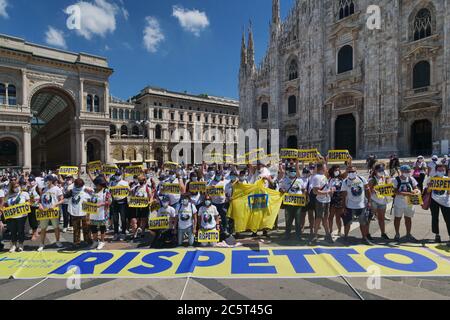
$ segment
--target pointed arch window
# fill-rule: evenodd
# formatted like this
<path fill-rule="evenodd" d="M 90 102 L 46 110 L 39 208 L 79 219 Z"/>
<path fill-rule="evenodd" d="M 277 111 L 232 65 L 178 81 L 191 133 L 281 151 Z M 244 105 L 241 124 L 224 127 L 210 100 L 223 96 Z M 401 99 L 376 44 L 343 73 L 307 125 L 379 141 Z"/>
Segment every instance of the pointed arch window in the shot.
<path fill-rule="evenodd" d="M 289 65 L 288 71 L 288 75 L 289 81 L 292 80 L 297 79 L 298 77 L 298 65 L 296 60 L 294 59 L 292 59 Z"/>
<path fill-rule="evenodd" d="M 128 136 L 128 130 L 127 126 L 123 125 L 121 128 L 121 136 Z"/>
<path fill-rule="evenodd" d="M 429 10 L 425 8 L 419 11 L 416 16 L 414 22 L 413 32 L 414 34 L 414 41 L 415 41 L 426 38 L 432 35 L 432 16 L 430 10 Z"/>
<path fill-rule="evenodd" d="M 339 0 L 339 18 L 340 20 L 352 15 L 355 13 L 355 5 L 353 0 Z"/>

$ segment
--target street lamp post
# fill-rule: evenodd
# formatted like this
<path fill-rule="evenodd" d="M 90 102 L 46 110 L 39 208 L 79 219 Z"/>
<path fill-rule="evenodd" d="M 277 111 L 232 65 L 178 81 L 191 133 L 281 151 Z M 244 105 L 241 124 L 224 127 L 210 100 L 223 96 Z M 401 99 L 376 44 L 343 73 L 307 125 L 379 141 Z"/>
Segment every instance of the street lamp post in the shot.
<path fill-rule="evenodd" d="M 141 121 L 136 121 L 136 125 L 137 124 L 141 126 L 143 130 L 142 134 L 143 140 L 143 150 L 142 148 L 143 153 L 142 154 L 143 158 L 143 162 L 144 164 L 146 160 L 145 157 L 145 130 L 147 130 L 147 126 L 151 123 L 147 120 L 139 120 Z M 149 141 L 150 143 L 150 140 L 148 136 Z"/>

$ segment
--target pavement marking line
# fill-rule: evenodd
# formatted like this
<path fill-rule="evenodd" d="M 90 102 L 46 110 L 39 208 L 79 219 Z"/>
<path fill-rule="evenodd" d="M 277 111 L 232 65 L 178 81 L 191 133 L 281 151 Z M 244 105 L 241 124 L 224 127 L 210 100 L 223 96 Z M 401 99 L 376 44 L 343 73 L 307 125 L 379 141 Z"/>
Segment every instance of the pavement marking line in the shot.
<path fill-rule="evenodd" d="M 365 301 L 364 297 L 360 294 L 358 290 L 347 280 L 345 276 L 341 275 L 340 277 L 342 278 L 354 293 L 358 296 L 360 300 Z"/>
<path fill-rule="evenodd" d="M 180 301 L 183 300 L 184 295 L 187 288 L 190 277 L 189 275 L 186 280 L 186 282 L 180 298 Z"/>
<path fill-rule="evenodd" d="M 21 293 L 15 297 L 10 300 L 13 301 L 19 298 L 25 294 L 30 291 L 44 282 L 50 278 L 47 278 L 49 277 L 45 278 L 34 285 Z"/>

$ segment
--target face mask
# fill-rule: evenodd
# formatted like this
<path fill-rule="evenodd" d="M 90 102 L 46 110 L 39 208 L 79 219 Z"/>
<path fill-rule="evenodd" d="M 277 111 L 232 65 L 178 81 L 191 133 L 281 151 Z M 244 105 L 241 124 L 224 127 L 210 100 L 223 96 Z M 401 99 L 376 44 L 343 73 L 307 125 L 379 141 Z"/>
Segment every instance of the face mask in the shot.
<path fill-rule="evenodd" d="M 357 174 L 353 172 L 352 173 L 348 173 L 350 174 L 348 175 L 350 180 L 355 180 L 357 176 Z"/>
<path fill-rule="evenodd" d="M 339 171 L 335 171 L 334 174 L 335 177 L 339 177 L 340 176 L 340 172 Z"/>
<path fill-rule="evenodd" d="M 230 176 L 230 180 L 234 182 L 235 180 L 236 182 L 237 177 L 235 176 Z"/>
<path fill-rule="evenodd" d="M 20 187 L 16 187 L 16 189 L 15 187 L 13 191 L 15 192 L 13 193 L 18 193 L 22 190 L 21 189 Z"/>
<path fill-rule="evenodd" d="M 164 202 L 163 205 L 163 207 L 167 209 L 169 205 L 169 203 L 168 202 Z"/>
<path fill-rule="evenodd" d="M 377 172 L 377 176 L 380 177 L 384 177 L 385 175 L 384 171 L 382 172 Z"/>
<path fill-rule="evenodd" d="M 205 203 L 206 206 L 209 207 L 211 206 L 211 201 L 210 200 L 206 200 Z"/>
<path fill-rule="evenodd" d="M 213 178 L 215 174 L 213 171 L 209 171 L 211 172 L 208 172 L 208 176 L 212 178 Z"/>
<path fill-rule="evenodd" d="M 292 179 L 296 178 L 296 173 L 294 172 L 290 172 L 289 175 L 290 178 Z"/>
<path fill-rule="evenodd" d="M 409 173 L 402 173 L 402 175 L 404 178 L 408 178 L 412 175 Z"/>
<path fill-rule="evenodd" d="M 171 175 L 170 178 L 171 180 L 175 180 L 176 179 L 176 175 Z"/>
<path fill-rule="evenodd" d="M 120 175 L 116 175 L 114 176 L 116 181 L 120 181 L 121 180 L 121 176 Z"/>
<path fill-rule="evenodd" d="M 193 182 L 197 182 L 198 180 L 198 178 L 196 177 L 192 177 L 191 180 Z"/>
<path fill-rule="evenodd" d="M 445 172 L 439 171 L 436 172 L 437 177 L 444 177 L 445 176 Z"/>
<path fill-rule="evenodd" d="M 186 206 L 189 204 L 189 200 L 188 199 L 184 199 L 183 201 L 182 199 L 182 203 L 185 207 Z"/>
<path fill-rule="evenodd" d="M 136 185 L 138 182 L 138 181 L 139 180 L 135 179 L 133 180 Z"/>
<path fill-rule="evenodd" d="M 240 182 L 244 182 L 245 181 L 245 177 L 241 176 L 240 175 L 239 180 Z"/>
<path fill-rule="evenodd" d="M 220 176 L 215 176 L 214 180 L 215 178 L 215 181 L 221 181 L 222 177 Z"/>

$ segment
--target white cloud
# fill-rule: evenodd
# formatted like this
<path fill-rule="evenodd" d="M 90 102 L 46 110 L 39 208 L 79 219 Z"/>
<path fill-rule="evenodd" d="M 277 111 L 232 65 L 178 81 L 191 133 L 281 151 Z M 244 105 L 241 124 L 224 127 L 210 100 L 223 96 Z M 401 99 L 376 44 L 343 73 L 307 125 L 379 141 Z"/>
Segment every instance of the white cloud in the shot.
<path fill-rule="evenodd" d="M 160 27 L 160 25 L 157 19 L 153 17 L 149 16 L 147 17 L 146 18 L 146 26 L 144 30 L 144 39 L 143 37 L 144 44 L 147 50 L 151 53 L 155 53 L 158 49 L 158 45 L 165 39 L 165 37 Z"/>
<path fill-rule="evenodd" d="M 172 16 L 177 18 L 182 28 L 187 31 L 193 33 L 196 37 L 200 36 L 200 32 L 207 28 L 210 24 L 207 16 L 205 12 L 201 12 L 195 9 L 191 10 L 187 10 L 180 6 L 173 6 L 173 12 Z"/>
<path fill-rule="evenodd" d="M 81 29 L 76 32 L 88 40 L 91 40 L 95 36 L 105 37 L 107 33 L 113 33 L 116 29 L 116 16 L 121 11 L 125 18 L 128 19 L 128 11 L 123 7 L 119 7 L 116 3 L 111 3 L 106 0 L 96 0 L 93 2 L 80 1 L 75 4 L 80 8 L 81 16 Z"/>
<path fill-rule="evenodd" d="M 46 38 L 45 40 L 48 45 L 59 47 L 64 49 L 68 48 L 62 31 L 49 26 L 47 31 L 46 34 Z"/>
<path fill-rule="evenodd" d="M 0 17 L 7 18 L 9 18 L 9 16 L 6 9 L 9 5 L 8 1 L 6 0 L 0 0 Z"/>

